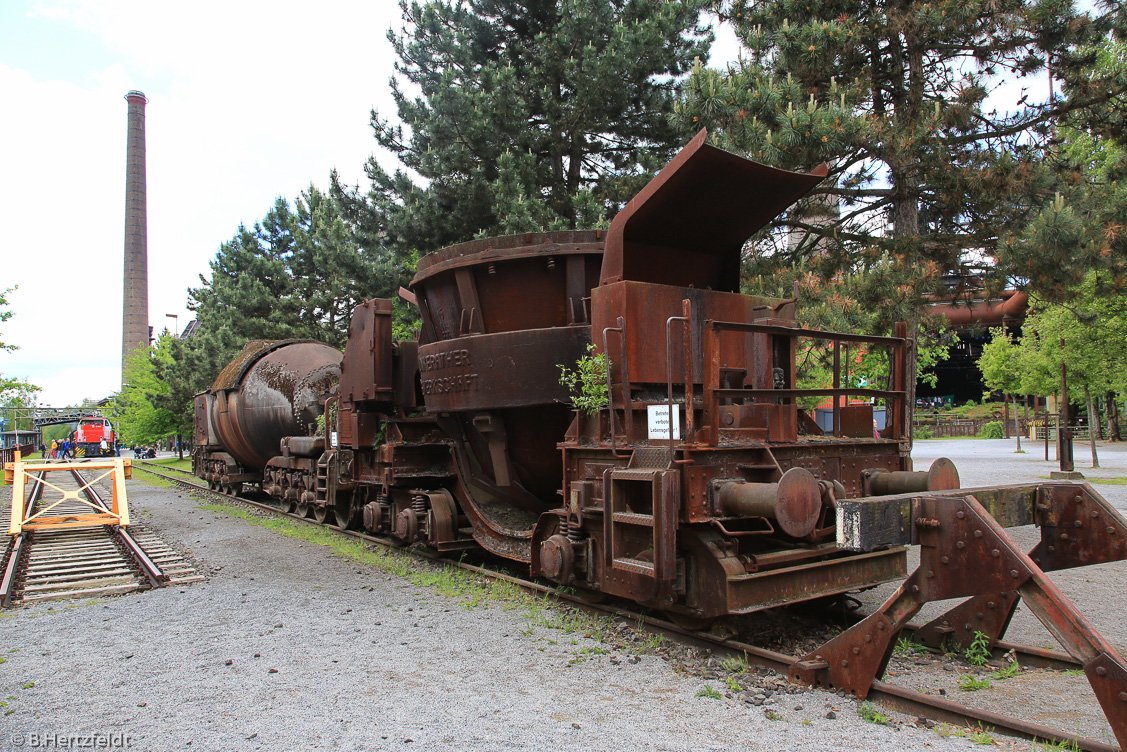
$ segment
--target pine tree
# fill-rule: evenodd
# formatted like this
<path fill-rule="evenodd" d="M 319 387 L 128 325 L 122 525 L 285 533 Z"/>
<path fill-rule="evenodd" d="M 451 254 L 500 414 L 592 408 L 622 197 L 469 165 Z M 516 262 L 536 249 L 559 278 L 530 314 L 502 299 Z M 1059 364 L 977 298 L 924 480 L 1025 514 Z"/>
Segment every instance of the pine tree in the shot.
<path fill-rule="evenodd" d="M 676 85 L 696 57 L 706 57 L 712 34 L 699 20 L 710 0 L 610 0 L 601 4 L 574 0 L 436 0 L 401 3 L 405 28 L 388 34 L 399 58 L 392 83 L 397 119 L 371 114 L 377 143 L 398 158 L 399 168 L 389 173 L 374 159 L 368 162 L 369 191 L 334 186 L 363 232 L 401 253 L 426 252 L 475 237 L 527 231 L 598 226 L 668 158 L 680 140 L 668 121 Z"/>
<path fill-rule="evenodd" d="M 1121 296 L 1127 287 L 1127 162 L 1127 110 L 1119 100 L 1070 114 L 1055 131 L 1056 143 L 1048 161 L 1056 177 L 1055 193 L 1026 226 L 1006 235 L 1000 254 L 1003 263 L 1019 272 L 1043 300 L 1066 301 L 1078 293 L 1090 271 L 1100 271 L 1090 295 Z M 1117 81 L 1127 77 L 1127 43 L 1109 43 L 1098 46 L 1092 72 L 1095 79 Z"/>
<path fill-rule="evenodd" d="M 1096 15 L 1077 11 L 1069 0 L 936 0 L 910 3 L 897 0 L 776 0 L 727 0 L 720 11 L 748 46 L 747 57 L 723 73 L 698 67 L 688 81 L 687 97 L 676 113 L 684 130 L 710 127 L 718 144 L 781 167 L 808 168 L 827 160 L 831 175 L 804 204 L 780 222 L 789 230 L 770 251 L 778 262 L 812 257 L 829 269 L 849 269 L 889 252 L 905 271 L 901 282 L 917 294 L 935 285 L 941 275 L 953 269 L 993 275 L 1001 236 L 1016 229 L 1051 197 L 1056 177 L 1047 163 L 1053 124 L 1067 116 L 1099 110 L 1127 93 L 1127 81 L 1117 72 L 1092 76 L 1093 49 L 1111 32 L 1125 29 L 1119 9 Z M 989 110 L 986 97 L 1000 82 L 1043 74 L 1051 69 L 1057 96 L 1050 101 L 1032 102 L 1024 94 L 1008 112 Z"/>
<path fill-rule="evenodd" d="M 168 358 L 153 359 L 151 370 L 162 389 L 150 389 L 153 405 L 190 419 L 193 394 L 209 388 L 217 374 L 251 339 L 313 339 L 343 348 L 353 308 L 370 297 L 392 297 L 402 281 L 402 272 L 383 248 L 364 248 L 335 198 L 311 185 L 292 205 L 281 197 L 252 229 L 241 225 L 232 239 L 222 244 L 210 266 L 210 278 L 201 277 L 201 286 L 189 290 L 189 308 L 196 313 L 198 327 L 189 339 L 168 342 Z"/>

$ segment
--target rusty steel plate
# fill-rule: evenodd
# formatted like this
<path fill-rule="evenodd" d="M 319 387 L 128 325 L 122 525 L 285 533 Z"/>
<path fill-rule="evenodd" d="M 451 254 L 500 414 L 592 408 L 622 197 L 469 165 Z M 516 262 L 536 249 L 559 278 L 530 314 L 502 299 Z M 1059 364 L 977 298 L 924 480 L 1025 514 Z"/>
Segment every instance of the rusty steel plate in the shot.
<path fill-rule="evenodd" d="M 559 383 L 560 365 L 573 369 L 577 360 L 585 354 L 590 338 L 588 326 L 576 326 L 469 336 L 420 346 L 418 360 L 422 395 L 429 412 L 454 412 L 488 410 L 566 403 L 568 399 L 567 389 Z"/>

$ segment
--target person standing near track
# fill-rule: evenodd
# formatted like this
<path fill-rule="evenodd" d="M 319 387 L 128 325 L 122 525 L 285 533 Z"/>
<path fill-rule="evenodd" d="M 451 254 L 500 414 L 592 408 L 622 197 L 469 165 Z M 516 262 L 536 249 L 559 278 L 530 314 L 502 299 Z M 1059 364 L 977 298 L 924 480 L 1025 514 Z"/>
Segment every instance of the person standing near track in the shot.
<path fill-rule="evenodd" d="M 58 445 L 57 446 L 57 441 L 53 439 L 50 447 L 50 451 L 49 458 L 52 459 L 56 458 Z"/>

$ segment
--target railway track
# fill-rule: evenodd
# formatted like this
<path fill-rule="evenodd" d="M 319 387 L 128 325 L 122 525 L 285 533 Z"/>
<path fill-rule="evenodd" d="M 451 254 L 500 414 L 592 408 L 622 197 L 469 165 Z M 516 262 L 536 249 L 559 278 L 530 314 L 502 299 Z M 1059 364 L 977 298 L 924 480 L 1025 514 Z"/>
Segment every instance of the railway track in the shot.
<path fill-rule="evenodd" d="M 633 611 L 621 604 L 596 604 L 556 587 L 411 548 L 412 553 L 430 561 L 470 571 L 485 578 L 509 582 L 531 592 L 552 597 L 584 611 L 611 616 L 652 633 L 662 635 L 683 645 L 709 651 L 718 658 L 743 658 L 750 665 L 769 668 L 785 676 L 799 658 L 734 639 L 688 630 L 655 615 Z M 867 699 L 890 709 L 912 716 L 977 728 L 991 728 L 999 732 L 1092 752 L 1112 752 L 1121 749 L 1114 744 L 1071 734 L 986 709 L 968 706 L 940 696 L 926 694 L 878 679 L 873 682 Z M 304 523 L 330 528 L 342 534 L 382 546 L 400 548 L 390 540 L 333 525 L 319 523 L 314 519 L 284 511 L 273 505 L 211 489 L 190 472 L 144 461 L 134 461 L 133 467 L 152 474 L 186 489 L 241 503 Z M 1074 672 L 1082 667 L 1066 653 L 999 641 L 992 657 L 1000 662 L 1007 655 L 1025 667 Z M 168 470 L 188 477 L 173 477 Z"/>
<path fill-rule="evenodd" d="M 185 559 L 142 525 L 134 524 L 127 529 L 116 525 L 59 528 L 55 530 L 30 530 L 9 540 L 0 563 L 0 602 L 6 608 L 50 600 L 88 598 L 127 593 L 168 584 L 183 585 L 203 579 Z M 54 502 L 43 497 L 49 486 L 44 480 L 45 472 L 33 475 L 25 518 L 48 506 L 52 516 L 76 516 L 89 513 L 90 507 L 72 498 Z M 89 474 L 80 470 L 52 473 L 49 485 L 62 491 L 82 491 L 91 503 L 108 511 L 109 507 L 95 485 L 88 484 Z M 3 521 L 5 531 L 10 521 L 10 507 Z"/>

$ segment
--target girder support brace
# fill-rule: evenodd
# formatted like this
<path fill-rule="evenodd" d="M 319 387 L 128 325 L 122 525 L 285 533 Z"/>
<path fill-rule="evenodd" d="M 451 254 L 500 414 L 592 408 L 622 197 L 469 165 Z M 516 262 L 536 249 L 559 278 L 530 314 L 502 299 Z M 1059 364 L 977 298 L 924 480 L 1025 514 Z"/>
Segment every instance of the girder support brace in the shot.
<path fill-rule="evenodd" d="M 1046 575 L 1046 571 L 1124 559 L 1127 525 L 1116 511 L 1086 485 L 1045 484 L 1026 497 L 1036 500 L 1034 516 L 1042 531 L 1042 542 L 1027 555 L 975 496 L 974 491 L 915 496 L 911 500 L 911 538 L 920 545 L 920 566 L 876 612 L 797 662 L 790 671 L 792 680 L 844 690 L 864 699 L 874 680 L 883 676 L 899 633 L 925 602 L 959 598 L 970 599 L 916 633 L 931 643 L 946 638 L 967 646 L 977 631 L 986 635 L 991 647 L 1002 635 L 1020 599 L 1062 645 L 1082 666 L 1121 747 L 1127 749 L 1127 665 L 1121 655 L 1100 635 Z"/>

